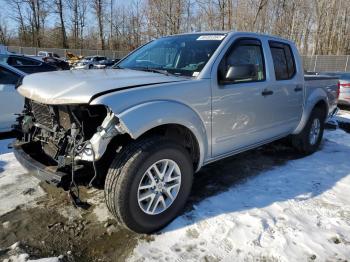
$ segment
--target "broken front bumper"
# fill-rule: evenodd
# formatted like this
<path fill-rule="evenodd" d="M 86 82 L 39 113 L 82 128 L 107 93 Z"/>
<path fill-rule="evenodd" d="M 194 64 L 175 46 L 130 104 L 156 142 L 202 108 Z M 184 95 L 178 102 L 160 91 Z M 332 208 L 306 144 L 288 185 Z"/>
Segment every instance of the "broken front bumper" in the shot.
<path fill-rule="evenodd" d="M 28 170 L 30 174 L 31 174 L 41 180 L 56 186 L 60 186 L 68 177 L 69 174 L 58 171 L 56 171 L 54 167 L 46 166 L 30 156 L 25 150 L 24 147 L 25 144 L 18 142 L 14 142 L 13 147 L 14 154 L 16 158 L 24 168 Z"/>

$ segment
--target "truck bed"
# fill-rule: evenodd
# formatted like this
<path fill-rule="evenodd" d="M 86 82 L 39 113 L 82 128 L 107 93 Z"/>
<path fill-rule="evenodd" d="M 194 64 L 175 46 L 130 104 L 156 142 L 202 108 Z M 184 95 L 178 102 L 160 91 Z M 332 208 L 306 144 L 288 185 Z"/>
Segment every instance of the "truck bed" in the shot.
<path fill-rule="evenodd" d="M 331 113 L 337 108 L 338 92 L 338 80 L 340 80 L 336 77 L 324 75 L 316 75 L 306 74 L 308 75 L 304 75 L 305 82 L 306 98 L 311 94 L 314 89 L 319 88 L 321 87 L 327 94 L 328 99 L 329 113 Z"/>

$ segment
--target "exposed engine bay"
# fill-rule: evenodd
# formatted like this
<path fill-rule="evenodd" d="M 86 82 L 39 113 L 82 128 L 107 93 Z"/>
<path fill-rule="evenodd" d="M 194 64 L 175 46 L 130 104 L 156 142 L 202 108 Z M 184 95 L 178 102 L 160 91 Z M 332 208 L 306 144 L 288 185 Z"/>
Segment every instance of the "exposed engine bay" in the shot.
<path fill-rule="evenodd" d="M 18 138 L 22 143 L 32 147 L 28 153 L 37 155 L 41 161 L 45 161 L 50 166 L 56 166 L 57 170 L 71 169 L 74 162 L 81 161 L 93 162 L 99 160 L 105 151 L 111 139 L 118 134 L 121 133 L 118 129 L 118 118 L 106 107 L 102 105 L 48 105 L 39 103 L 32 100 L 26 99 L 24 112 L 20 115 L 17 128 L 20 132 L 22 137 Z"/>

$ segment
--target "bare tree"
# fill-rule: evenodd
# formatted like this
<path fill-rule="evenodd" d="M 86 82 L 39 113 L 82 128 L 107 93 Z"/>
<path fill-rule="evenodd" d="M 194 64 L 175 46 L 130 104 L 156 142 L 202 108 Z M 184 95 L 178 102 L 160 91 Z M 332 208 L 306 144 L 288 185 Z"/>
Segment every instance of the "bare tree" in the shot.
<path fill-rule="evenodd" d="M 93 0 L 92 3 L 92 7 L 94 11 L 94 13 L 97 19 L 98 29 L 99 39 L 100 43 L 100 47 L 103 51 L 105 48 L 104 29 L 104 17 L 105 13 L 104 10 L 105 4 L 104 0 Z"/>
<path fill-rule="evenodd" d="M 60 26 L 62 42 L 62 46 L 63 48 L 67 48 L 69 47 L 67 41 L 67 37 L 66 33 L 64 17 L 63 13 L 65 9 L 64 8 L 63 1 L 61 0 L 55 0 L 54 4 L 56 5 L 56 11 L 59 17 L 60 22 Z"/>
<path fill-rule="evenodd" d="M 29 7 L 30 13 L 29 19 L 32 35 L 33 46 L 41 47 L 42 39 L 42 32 L 44 29 L 45 25 L 45 21 L 47 17 L 48 13 L 46 4 L 46 0 L 24 0 L 24 1 L 27 5 Z"/>
<path fill-rule="evenodd" d="M 130 50 L 154 38 L 171 34 L 194 31 L 229 30 L 234 29 L 240 31 L 252 31 L 278 35 L 295 41 L 300 50 L 304 54 L 350 54 L 350 0 L 133 0 L 129 1 L 105 0 L 9 0 L 5 3 L 11 9 L 10 17 L 16 25 L 16 34 L 10 37 L 9 42 L 25 45 L 61 47 L 115 49 Z M 58 26 L 46 25 L 46 21 L 53 16 L 58 17 Z M 55 3 L 53 12 L 52 7 L 47 3 Z"/>
<path fill-rule="evenodd" d="M 8 26 L 7 21 L 3 19 L 0 16 L 0 43 L 4 45 L 8 45 L 10 40 L 11 36 Z"/>

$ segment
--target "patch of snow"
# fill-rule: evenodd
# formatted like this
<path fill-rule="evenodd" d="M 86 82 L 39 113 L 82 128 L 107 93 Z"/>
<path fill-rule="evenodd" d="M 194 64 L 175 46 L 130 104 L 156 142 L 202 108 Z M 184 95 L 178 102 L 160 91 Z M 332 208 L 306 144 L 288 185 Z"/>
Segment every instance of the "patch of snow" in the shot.
<path fill-rule="evenodd" d="M 70 222 L 74 221 L 78 219 L 82 219 L 82 210 L 78 208 L 77 208 L 73 205 L 66 205 L 58 208 L 58 213 L 64 217 L 68 219 L 69 223 Z"/>
<path fill-rule="evenodd" d="M 114 219 L 112 215 L 110 213 L 105 203 L 104 194 L 105 193 L 101 190 L 98 190 L 94 189 L 87 192 L 92 196 L 89 196 L 89 203 L 93 205 L 93 212 L 96 217 L 98 222 L 104 222 L 108 220 L 109 219 Z"/>
<path fill-rule="evenodd" d="M 62 261 L 62 257 L 54 257 L 35 259 L 29 259 L 30 256 L 26 253 L 23 253 L 21 254 L 12 255 L 8 258 L 3 260 L 3 262 L 58 262 Z"/>
<path fill-rule="evenodd" d="M 54 257 L 45 258 L 35 259 L 29 259 L 30 256 L 21 249 L 21 245 L 20 242 L 17 242 L 10 246 L 8 253 L 7 251 L 8 257 L 9 258 L 4 259 L 3 262 L 58 262 L 62 261 L 63 257 L 64 256 Z"/>
<path fill-rule="evenodd" d="M 12 149 L 9 149 L 8 146 L 13 140 L 14 139 L 2 139 L 4 140 L 0 140 L 0 154 L 3 154 L 8 153 L 12 151 Z"/>
<path fill-rule="evenodd" d="M 1 154 L 0 157 L 0 216 L 13 210 L 20 205 L 26 204 L 26 206 L 30 206 L 34 205 L 34 200 L 39 197 L 44 195 L 45 193 L 39 185 L 39 180 L 30 175 L 28 175 L 26 171 L 19 163 L 15 158 L 13 153 Z"/>
<path fill-rule="evenodd" d="M 350 113 L 349 111 L 341 110 L 340 110 L 336 116 L 337 121 L 340 122 L 346 123 L 350 123 Z"/>
<path fill-rule="evenodd" d="M 326 131 L 322 149 L 310 156 L 288 162 L 286 165 L 264 172 L 242 184 L 231 187 L 228 191 L 206 199 L 193 208 L 195 209 L 177 218 L 158 235 L 154 235 L 154 241 L 140 241 L 129 261 L 261 261 L 306 261 L 310 260 L 323 261 L 349 260 L 350 254 L 350 135 L 341 130 L 336 131 Z"/>

